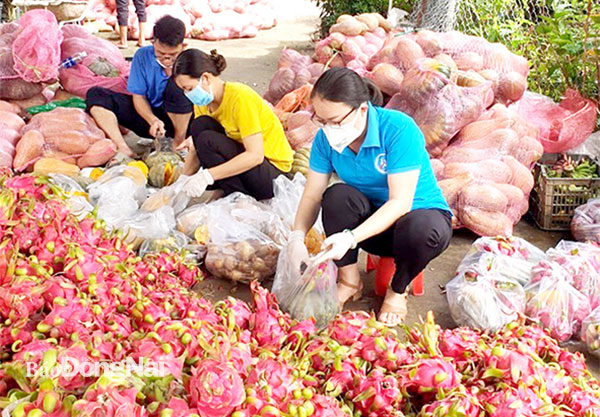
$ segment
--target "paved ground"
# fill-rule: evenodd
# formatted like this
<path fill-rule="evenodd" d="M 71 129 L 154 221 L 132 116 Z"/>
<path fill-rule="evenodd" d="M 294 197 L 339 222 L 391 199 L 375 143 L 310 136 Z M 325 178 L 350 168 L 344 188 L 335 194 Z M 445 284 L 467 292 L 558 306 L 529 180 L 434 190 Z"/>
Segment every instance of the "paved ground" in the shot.
<path fill-rule="evenodd" d="M 282 2 L 279 23 L 275 28 L 267 31 L 261 31 L 256 38 L 210 42 L 193 40 L 189 41 L 190 46 L 200 48 L 206 51 L 216 48 L 228 60 L 228 68 L 224 74 L 224 79 L 246 82 L 262 94 L 266 90 L 269 80 L 275 71 L 281 49 L 285 47 L 293 48 L 309 53 L 313 48 L 312 37 L 318 25 L 318 9 L 308 0 L 287 0 Z M 430 264 L 425 273 L 425 295 L 420 297 L 409 297 L 409 312 L 407 324 L 412 324 L 429 311 L 433 311 L 438 322 L 445 327 L 454 327 L 442 287 L 454 276 L 456 268 L 476 237 L 469 231 L 461 230 L 455 232 L 451 245 L 441 256 Z M 515 227 L 515 235 L 526 239 L 544 250 L 555 245 L 561 239 L 570 238 L 568 234 L 544 232 L 535 227 L 531 219 L 527 216 Z M 231 294 L 248 301 L 250 295 L 246 286 L 233 286 L 230 282 L 210 279 L 200 285 L 203 291 L 209 298 L 220 299 Z M 382 299 L 374 294 L 373 287 L 374 273 L 362 273 L 366 289 L 363 299 L 355 303 L 348 303 L 347 308 L 378 311 Z M 589 363 L 593 372 L 598 371 L 598 362 L 592 358 Z M 361 270 L 364 271 L 365 256 L 361 256 Z M 135 50 L 131 49 L 126 51 L 126 56 L 131 56 Z"/>

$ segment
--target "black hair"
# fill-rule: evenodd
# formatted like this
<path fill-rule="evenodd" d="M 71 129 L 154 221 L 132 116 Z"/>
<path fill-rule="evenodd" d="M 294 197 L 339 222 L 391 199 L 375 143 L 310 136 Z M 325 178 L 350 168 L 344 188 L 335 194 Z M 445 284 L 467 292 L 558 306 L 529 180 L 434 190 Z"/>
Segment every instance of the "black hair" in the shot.
<path fill-rule="evenodd" d="M 187 75 L 193 78 L 200 78 L 205 73 L 210 73 L 216 76 L 220 75 L 225 70 L 227 65 L 224 57 L 217 53 L 216 49 L 212 50 L 209 55 L 198 49 L 188 49 L 181 52 L 177 58 L 173 66 L 173 76 L 183 75 Z"/>
<path fill-rule="evenodd" d="M 181 45 L 184 41 L 186 31 L 185 24 L 179 19 L 169 15 L 165 15 L 156 22 L 153 28 L 153 38 L 163 44 L 173 47 Z"/>
<path fill-rule="evenodd" d="M 371 80 L 363 78 L 354 71 L 350 69 L 339 67 L 335 67 L 324 72 L 318 79 L 315 84 L 311 93 L 311 98 L 317 95 L 326 100 L 334 102 L 344 103 L 353 108 L 357 108 L 364 102 L 369 101 L 374 105 L 379 106 L 383 105 L 383 96 L 378 87 L 373 84 Z"/>

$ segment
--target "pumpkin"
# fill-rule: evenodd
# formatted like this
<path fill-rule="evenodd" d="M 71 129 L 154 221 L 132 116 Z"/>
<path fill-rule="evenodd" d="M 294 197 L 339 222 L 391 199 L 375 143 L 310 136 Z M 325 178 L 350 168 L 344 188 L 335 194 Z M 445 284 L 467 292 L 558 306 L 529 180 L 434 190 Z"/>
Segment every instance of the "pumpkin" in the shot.
<path fill-rule="evenodd" d="M 181 173 L 183 166 L 183 162 L 180 161 L 174 164 L 169 161 L 165 161 L 158 164 L 152 165 L 148 173 L 148 177 L 150 184 L 156 187 L 162 187 L 170 185 L 174 183 L 179 177 Z"/>
<path fill-rule="evenodd" d="M 174 152 L 151 152 L 144 160 L 144 161 L 148 168 L 150 169 L 155 165 L 161 164 L 166 162 L 170 162 L 173 166 L 174 165 L 184 162 L 180 155 Z"/>

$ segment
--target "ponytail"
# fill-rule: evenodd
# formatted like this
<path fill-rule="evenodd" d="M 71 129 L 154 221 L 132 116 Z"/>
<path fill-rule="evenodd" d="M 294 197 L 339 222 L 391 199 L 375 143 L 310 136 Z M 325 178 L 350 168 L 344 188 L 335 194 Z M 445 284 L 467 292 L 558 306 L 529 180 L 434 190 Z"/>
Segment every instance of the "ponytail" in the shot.
<path fill-rule="evenodd" d="M 346 68 L 331 68 L 322 74 L 317 81 L 314 86 L 311 94 L 311 98 L 317 95 L 326 100 L 346 104 L 353 108 L 357 108 L 363 103 L 368 101 L 377 106 L 383 105 L 383 96 L 380 90 L 374 85 L 372 81 L 361 77 L 354 71 Z"/>
<path fill-rule="evenodd" d="M 198 49 L 187 49 L 180 53 L 175 62 L 173 68 L 173 76 L 183 75 L 187 75 L 193 78 L 200 78 L 205 73 L 210 73 L 216 76 L 220 75 L 225 69 L 227 65 L 224 57 L 217 53 L 216 49 L 211 51 L 210 55 L 209 55 Z"/>

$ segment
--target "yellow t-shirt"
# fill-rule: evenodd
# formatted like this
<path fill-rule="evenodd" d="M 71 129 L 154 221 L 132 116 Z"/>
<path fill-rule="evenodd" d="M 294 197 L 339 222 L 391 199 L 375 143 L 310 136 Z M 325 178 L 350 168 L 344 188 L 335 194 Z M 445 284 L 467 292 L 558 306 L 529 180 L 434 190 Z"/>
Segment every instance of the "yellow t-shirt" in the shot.
<path fill-rule="evenodd" d="M 265 157 L 275 166 L 283 172 L 290 172 L 293 159 L 293 151 L 286 137 L 282 126 L 278 118 L 262 98 L 252 89 L 244 84 L 236 82 L 225 82 L 223 99 L 216 112 L 211 112 L 207 106 L 194 106 L 195 117 L 207 115 L 218 121 L 223 127 L 228 137 L 242 144 L 244 138 L 259 133 L 263 135 L 263 144 Z"/>

